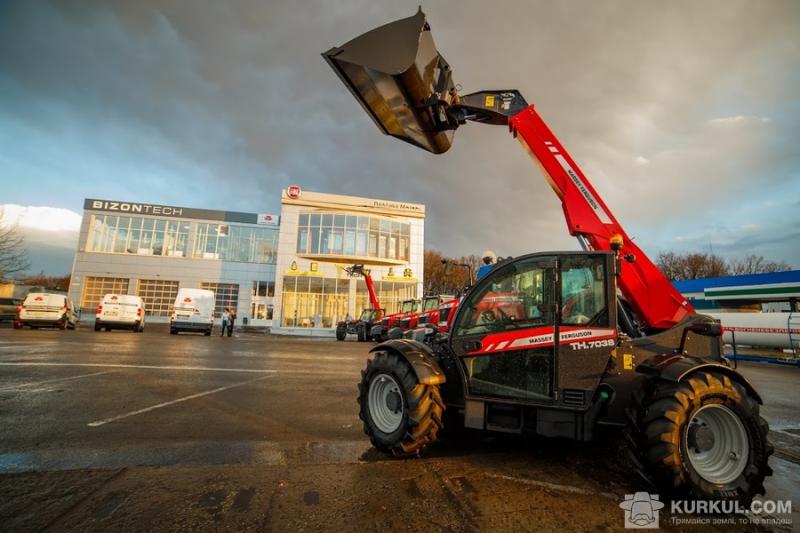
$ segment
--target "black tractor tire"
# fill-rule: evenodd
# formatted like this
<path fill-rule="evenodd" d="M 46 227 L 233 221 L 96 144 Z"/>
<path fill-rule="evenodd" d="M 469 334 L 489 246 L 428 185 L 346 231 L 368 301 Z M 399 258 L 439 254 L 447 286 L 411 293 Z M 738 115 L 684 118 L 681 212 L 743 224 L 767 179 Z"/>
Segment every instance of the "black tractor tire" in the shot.
<path fill-rule="evenodd" d="M 768 424 L 759 414 L 759 405 L 742 384 L 729 376 L 716 371 L 696 371 L 680 382 L 656 381 L 649 394 L 643 396 L 636 407 L 637 416 L 632 421 L 631 433 L 637 449 L 636 454 L 646 477 L 654 482 L 661 492 L 677 498 L 714 499 L 738 500 L 747 506 L 757 494 L 765 494 L 764 479 L 773 473 L 767 462 L 774 449 L 767 439 Z M 741 474 L 730 482 L 712 483 L 700 475 L 689 459 L 688 441 L 689 427 L 699 409 L 715 404 L 725 407 L 739 419 L 747 435 L 748 445 L 748 459 Z"/>
<path fill-rule="evenodd" d="M 171 328 L 170 330 L 170 334 L 173 335 L 177 335 L 178 333 L 179 332 L 175 329 Z"/>
<path fill-rule="evenodd" d="M 359 342 L 365 342 L 367 339 L 367 333 L 365 328 L 362 324 L 357 327 L 357 338 Z"/>
<path fill-rule="evenodd" d="M 337 327 L 336 332 L 336 339 L 339 341 L 344 341 L 346 337 L 346 329 L 340 328 Z"/>
<path fill-rule="evenodd" d="M 94 325 L 94 330 L 95 332 L 99 332 L 101 330 L 101 326 L 100 326 L 97 324 Z"/>
<path fill-rule="evenodd" d="M 363 429 L 376 449 L 402 458 L 418 456 L 424 448 L 436 442 L 443 425 L 443 415 L 445 408 L 438 385 L 427 385 L 419 383 L 411 366 L 405 358 L 397 352 L 377 352 L 373 359 L 367 361 L 367 366 L 362 372 L 362 379 L 358 386 L 359 417 L 363 422 Z M 388 375 L 394 379 L 400 387 L 403 407 L 402 420 L 397 429 L 390 433 L 383 432 L 373 421 L 368 399 L 371 381 L 382 374 Z"/>

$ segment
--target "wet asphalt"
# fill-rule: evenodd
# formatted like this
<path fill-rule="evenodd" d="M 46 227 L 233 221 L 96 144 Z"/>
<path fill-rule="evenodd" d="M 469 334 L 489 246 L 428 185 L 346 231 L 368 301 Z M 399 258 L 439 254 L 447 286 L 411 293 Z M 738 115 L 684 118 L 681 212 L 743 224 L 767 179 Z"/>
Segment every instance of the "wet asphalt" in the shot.
<path fill-rule="evenodd" d="M 0 530 L 161 530 L 194 529 L 287 531 L 397 530 L 454 531 L 622 530 L 622 512 L 618 506 L 624 494 L 649 489 L 628 466 L 620 436 L 611 433 L 594 445 L 468 432 L 428 450 L 420 460 L 393 460 L 375 451 L 364 436 L 357 416 L 356 387 L 371 344 L 281 337 L 238 331 L 232 339 L 194 335 L 170 336 L 163 327 L 150 327 L 145 333 L 33 330 L 15 331 L 3 326 L 0 330 Z M 766 400 L 761 412 L 770 423 L 777 452 L 771 463 L 776 473 L 767 483 L 768 497 L 793 500 L 800 508 L 800 368 L 743 362 L 739 367 Z M 669 529 L 731 530 L 731 525 L 673 528 L 663 516 L 661 524 Z M 734 530 L 755 530 L 754 526 L 737 525 Z"/>

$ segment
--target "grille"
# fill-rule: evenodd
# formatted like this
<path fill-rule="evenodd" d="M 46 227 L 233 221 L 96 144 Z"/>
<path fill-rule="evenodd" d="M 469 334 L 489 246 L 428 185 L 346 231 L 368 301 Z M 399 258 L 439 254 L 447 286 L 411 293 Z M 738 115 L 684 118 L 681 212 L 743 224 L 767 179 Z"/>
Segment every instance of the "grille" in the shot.
<path fill-rule="evenodd" d="M 563 403 L 567 405 L 580 406 L 584 405 L 585 393 L 583 390 L 567 389 L 563 389 Z"/>

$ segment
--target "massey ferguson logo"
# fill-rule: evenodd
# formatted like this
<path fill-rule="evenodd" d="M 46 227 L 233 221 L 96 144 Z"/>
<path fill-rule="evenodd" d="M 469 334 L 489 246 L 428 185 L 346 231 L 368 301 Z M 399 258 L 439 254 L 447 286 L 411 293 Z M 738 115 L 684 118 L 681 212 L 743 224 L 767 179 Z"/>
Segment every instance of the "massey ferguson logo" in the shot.
<path fill-rule="evenodd" d="M 288 197 L 292 199 L 296 199 L 300 197 L 301 193 L 301 187 L 297 185 L 292 185 L 288 187 L 287 188 L 287 193 Z"/>

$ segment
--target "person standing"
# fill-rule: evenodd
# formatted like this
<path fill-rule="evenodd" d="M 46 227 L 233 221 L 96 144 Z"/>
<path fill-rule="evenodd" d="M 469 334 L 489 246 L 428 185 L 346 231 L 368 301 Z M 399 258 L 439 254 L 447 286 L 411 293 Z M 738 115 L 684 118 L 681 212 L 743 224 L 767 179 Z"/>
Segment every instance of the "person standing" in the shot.
<path fill-rule="evenodd" d="M 231 308 L 229 311 L 229 320 L 227 328 L 227 333 L 228 337 L 231 337 L 232 335 L 233 330 L 234 322 L 236 318 L 236 313 L 235 309 Z"/>
<path fill-rule="evenodd" d="M 225 333 L 229 326 L 230 318 L 230 314 L 227 308 L 225 308 L 222 313 L 221 317 L 222 321 L 221 333 L 220 335 L 221 337 L 225 335 Z"/>

